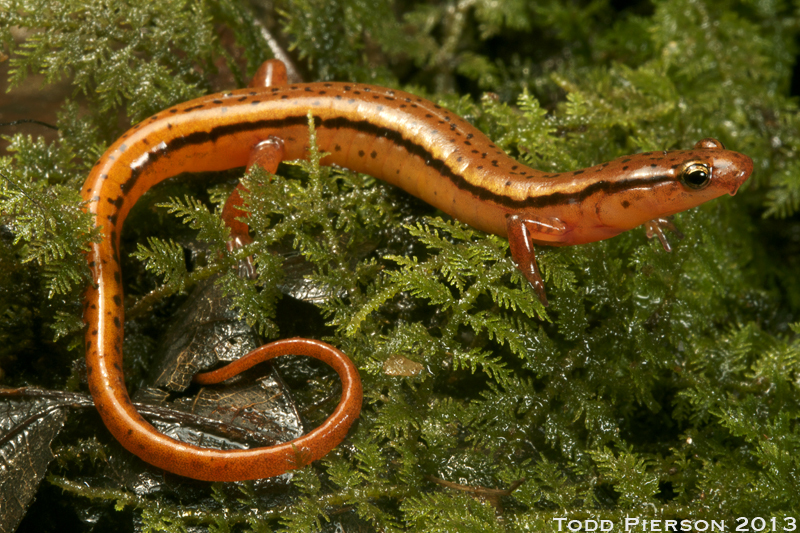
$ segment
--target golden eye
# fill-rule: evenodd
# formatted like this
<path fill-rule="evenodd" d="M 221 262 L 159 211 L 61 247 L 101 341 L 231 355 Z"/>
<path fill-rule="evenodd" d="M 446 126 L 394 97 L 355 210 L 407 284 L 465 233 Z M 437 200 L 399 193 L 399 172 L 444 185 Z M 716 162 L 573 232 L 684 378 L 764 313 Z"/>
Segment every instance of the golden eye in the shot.
<path fill-rule="evenodd" d="M 689 189 L 698 190 L 705 188 L 711 181 L 711 172 L 708 165 L 694 162 L 686 165 L 679 176 L 680 181 Z"/>

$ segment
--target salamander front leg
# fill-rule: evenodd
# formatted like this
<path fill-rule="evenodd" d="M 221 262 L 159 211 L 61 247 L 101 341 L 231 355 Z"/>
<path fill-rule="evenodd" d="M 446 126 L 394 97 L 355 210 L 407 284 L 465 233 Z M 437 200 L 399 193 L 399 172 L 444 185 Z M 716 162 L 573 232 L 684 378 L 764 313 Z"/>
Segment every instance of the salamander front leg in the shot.
<path fill-rule="evenodd" d="M 665 229 L 674 233 L 678 239 L 683 239 L 683 234 L 678 229 L 672 221 L 672 216 L 653 219 L 645 224 L 647 238 L 650 239 L 657 237 L 665 251 L 670 253 L 671 247 L 664 232 Z"/>
<path fill-rule="evenodd" d="M 548 305 L 543 281 L 537 264 L 533 242 L 534 236 L 538 236 L 536 240 L 543 241 L 555 240 L 553 237 L 564 232 L 565 228 L 564 224 L 556 219 L 549 219 L 528 215 L 508 215 L 507 220 L 507 232 L 512 256 L 517 266 L 529 282 L 544 306 Z"/>

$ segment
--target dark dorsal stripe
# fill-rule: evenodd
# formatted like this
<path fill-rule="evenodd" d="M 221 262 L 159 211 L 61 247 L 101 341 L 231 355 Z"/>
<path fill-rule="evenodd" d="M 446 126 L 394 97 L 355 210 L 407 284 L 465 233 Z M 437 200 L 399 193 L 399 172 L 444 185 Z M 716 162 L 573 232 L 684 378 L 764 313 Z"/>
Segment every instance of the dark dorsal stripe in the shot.
<path fill-rule="evenodd" d="M 554 192 L 549 194 L 518 200 L 494 192 L 469 182 L 461 175 L 455 172 L 442 160 L 435 157 L 431 151 L 424 146 L 402 136 L 402 132 L 389 128 L 382 127 L 365 120 L 353 120 L 343 117 L 323 120 L 314 115 L 315 128 L 323 128 L 331 130 L 347 129 L 376 137 L 382 137 L 403 148 L 411 155 L 419 158 L 449 180 L 458 188 L 472 194 L 481 200 L 492 202 L 511 209 L 540 208 L 574 202 L 579 202 L 596 193 L 614 194 L 619 191 L 641 186 L 648 186 L 673 179 L 668 176 L 656 176 L 613 181 L 597 181 L 573 192 Z M 146 157 L 140 158 L 136 167 L 131 169 L 131 177 L 121 185 L 124 196 L 133 189 L 140 176 L 164 155 L 178 151 L 184 147 L 216 141 L 226 136 L 244 132 L 265 129 L 277 130 L 307 124 L 307 115 L 298 115 L 275 119 L 268 119 L 234 123 L 215 127 L 207 131 L 198 131 L 169 141 L 166 149 L 148 153 Z"/>

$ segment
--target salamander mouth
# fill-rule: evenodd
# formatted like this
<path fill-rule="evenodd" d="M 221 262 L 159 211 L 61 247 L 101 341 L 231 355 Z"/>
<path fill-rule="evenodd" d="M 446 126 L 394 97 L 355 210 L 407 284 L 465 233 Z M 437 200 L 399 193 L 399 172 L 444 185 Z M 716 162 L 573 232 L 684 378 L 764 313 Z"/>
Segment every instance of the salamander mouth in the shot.
<path fill-rule="evenodd" d="M 746 181 L 749 176 L 750 172 L 743 170 L 738 173 L 732 181 L 729 193 L 732 196 L 736 195 L 741 185 Z"/>
<path fill-rule="evenodd" d="M 733 196 L 737 193 L 741 185 L 749 178 L 753 171 L 753 160 L 745 155 L 739 154 L 739 158 L 736 164 L 737 172 L 732 180 L 730 191 L 730 195 Z"/>

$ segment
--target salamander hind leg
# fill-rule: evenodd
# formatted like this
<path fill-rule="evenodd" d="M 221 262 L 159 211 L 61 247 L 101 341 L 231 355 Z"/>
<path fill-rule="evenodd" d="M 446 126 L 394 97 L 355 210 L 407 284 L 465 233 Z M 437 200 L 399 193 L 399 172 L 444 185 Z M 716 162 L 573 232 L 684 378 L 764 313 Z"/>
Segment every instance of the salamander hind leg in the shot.
<path fill-rule="evenodd" d="M 247 213 L 239 208 L 244 204 L 240 192 L 247 190 L 240 182 L 229 197 L 224 205 L 221 216 L 231 231 L 231 238 L 228 243 L 228 249 L 231 251 L 251 243 L 252 239 L 249 234 L 249 225 L 241 220 Z M 284 147 L 282 139 L 271 137 L 259 143 L 252 148 L 247 167 L 248 171 L 254 165 L 258 165 L 271 174 L 276 173 L 279 163 L 284 159 Z M 251 278 L 256 277 L 251 258 L 248 258 L 246 270 L 243 274 Z"/>
<path fill-rule="evenodd" d="M 239 208 L 244 204 L 240 192 L 247 190 L 240 182 L 231 194 L 225 204 L 221 216 L 231 230 L 231 240 L 227 248 L 233 250 L 253 241 L 249 236 L 249 228 L 247 224 L 238 219 L 247 216 L 246 212 Z M 271 137 L 257 144 L 252 148 L 247 167 L 248 171 L 254 165 L 258 165 L 271 174 L 275 173 L 279 164 L 283 159 L 284 155 L 283 141 L 275 137 Z"/>
<path fill-rule="evenodd" d="M 544 306 L 548 305 L 543 281 L 536 260 L 533 241 L 555 241 L 554 236 L 561 234 L 565 231 L 566 227 L 559 219 L 547 219 L 533 215 L 509 215 L 506 220 L 508 238 L 512 256 L 517 266 L 529 282 Z"/>
<path fill-rule="evenodd" d="M 247 215 L 240 208 L 243 202 L 240 192 L 246 189 L 239 183 L 230 196 L 223 208 L 222 217 L 231 230 L 231 239 L 228 244 L 229 251 L 238 248 L 252 242 L 247 224 L 238 219 Z M 283 142 L 277 138 L 270 138 L 252 147 L 247 166 L 248 171 L 255 163 L 259 165 L 268 172 L 274 174 L 284 155 Z M 286 65 L 281 60 L 273 59 L 264 62 L 255 73 L 248 86 L 252 88 L 262 88 L 283 86 L 288 84 Z"/>
<path fill-rule="evenodd" d="M 258 88 L 283 86 L 288 84 L 287 70 L 285 64 L 281 61 L 276 59 L 272 59 L 264 62 L 255 73 L 248 86 L 252 88 Z"/>

